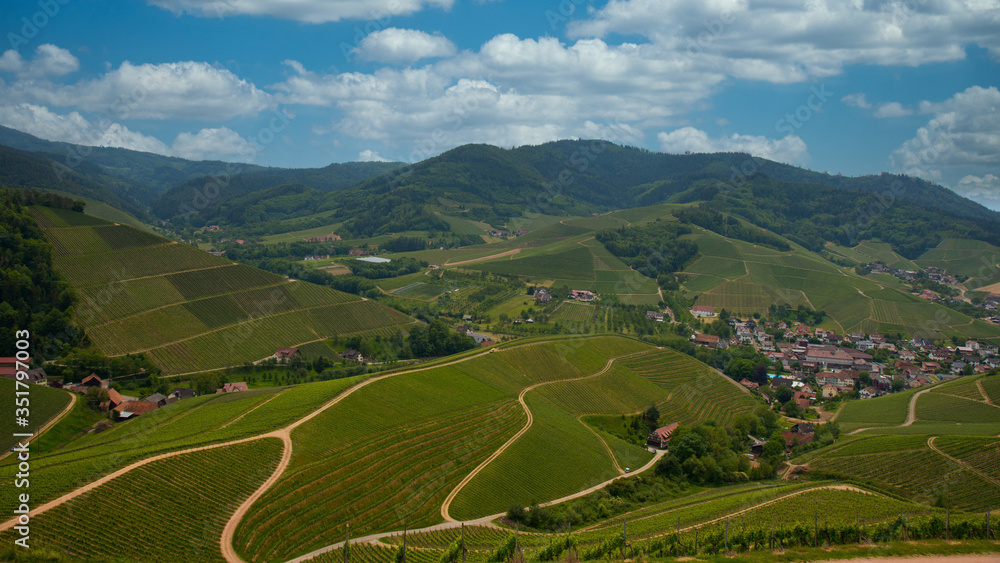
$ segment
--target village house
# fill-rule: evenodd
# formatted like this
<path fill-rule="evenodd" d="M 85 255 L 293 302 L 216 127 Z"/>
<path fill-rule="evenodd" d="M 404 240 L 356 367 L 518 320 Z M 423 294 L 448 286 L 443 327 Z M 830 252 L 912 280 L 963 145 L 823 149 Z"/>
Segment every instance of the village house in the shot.
<path fill-rule="evenodd" d="M 551 302 L 552 298 L 551 294 L 544 288 L 537 288 L 533 296 L 535 302 L 544 304 Z"/>
<path fill-rule="evenodd" d="M 678 428 L 679 423 L 672 423 L 666 426 L 658 428 L 649 434 L 647 438 L 647 445 L 659 449 L 665 449 L 669 443 L 671 434 Z"/>
<path fill-rule="evenodd" d="M 365 358 L 359 351 L 351 349 L 346 349 L 340 353 L 341 357 L 347 360 L 362 363 L 365 361 Z"/>
<path fill-rule="evenodd" d="M 838 395 L 838 389 L 836 385 L 831 384 L 827 384 L 822 386 L 822 398 L 827 399 L 832 398 Z"/>
<path fill-rule="evenodd" d="M 113 409 L 118 413 L 118 420 L 127 420 L 137 416 L 151 412 L 159 408 L 157 404 L 144 401 L 125 401 Z"/>
<path fill-rule="evenodd" d="M 720 341 L 720 337 L 714 335 L 700 334 L 695 334 L 692 339 L 695 344 L 700 346 L 704 346 L 712 348 L 718 348 Z"/>
<path fill-rule="evenodd" d="M 197 397 L 197 393 L 194 389 L 184 388 L 179 387 L 174 389 L 168 397 L 172 397 L 180 400 Z"/>
<path fill-rule="evenodd" d="M 876 397 L 878 393 L 874 387 L 869 386 L 864 388 L 860 390 L 858 394 L 861 399 L 868 399 Z"/>
<path fill-rule="evenodd" d="M 697 318 L 712 317 L 716 316 L 715 308 L 712 306 L 697 305 L 691 308 L 691 314 Z"/>
<path fill-rule="evenodd" d="M 110 388 L 108 391 L 108 400 L 100 403 L 99 407 L 101 411 L 107 411 L 116 409 L 121 404 L 126 401 L 117 390 Z"/>
<path fill-rule="evenodd" d="M 155 393 L 144 399 L 143 401 L 152 403 L 157 404 L 158 407 L 161 407 L 165 405 L 167 400 L 167 397 L 160 393 Z"/>
<path fill-rule="evenodd" d="M 284 347 L 279 347 L 272 356 L 278 363 L 288 363 L 293 358 L 300 357 L 301 355 L 300 351 L 296 348 Z"/>
<path fill-rule="evenodd" d="M 740 384 L 749 389 L 757 389 L 759 388 L 759 384 L 745 378 L 740 381 Z"/>
<path fill-rule="evenodd" d="M 248 391 L 248 387 L 247 383 L 243 382 L 236 382 L 234 383 L 225 383 L 222 388 L 216 389 L 216 393 L 227 393 L 244 391 Z"/>
<path fill-rule="evenodd" d="M 646 319 L 651 320 L 658 322 L 664 322 L 664 315 L 662 312 L 654 311 L 646 311 Z"/>
<path fill-rule="evenodd" d="M 585 302 L 589 302 L 595 300 L 596 296 L 593 292 L 585 290 L 572 290 L 570 293 L 570 297 L 579 301 Z"/>

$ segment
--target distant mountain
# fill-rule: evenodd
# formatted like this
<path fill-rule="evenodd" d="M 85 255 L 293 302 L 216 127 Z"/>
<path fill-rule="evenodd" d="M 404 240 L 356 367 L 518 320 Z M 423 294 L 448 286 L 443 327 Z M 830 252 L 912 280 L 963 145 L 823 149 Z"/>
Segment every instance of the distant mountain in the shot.
<path fill-rule="evenodd" d="M 58 161 L 39 153 L 32 153 L 0 145 L 0 188 L 30 188 L 44 190 L 57 190 L 103 202 L 133 215 L 141 219 L 147 216 L 142 200 L 149 197 L 144 188 L 123 180 L 103 175 L 98 167 L 86 162 L 81 162 L 74 168 L 70 168 Z"/>
<path fill-rule="evenodd" d="M 499 225 L 517 216 L 533 213 L 576 215 L 669 202 L 694 203 L 722 212 L 728 212 L 787 237 L 811 249 L 820 250 L 826 240 L 852 245 L 861 239 L 878 238 L 891 243 L 903 255 L 912 258 L 949 236 L 1000 243 L 1000 215 L 947 189 L 916 178 L 887 174 L 857 177 L 832 176 L 739 153 L 672 155 L 600 141 L 560 141 L 508 150 L 486 145 L 466 145 L 391 174 L 379 176 L 325 199 L 323 208 L 338 209 L 337 219 L 344 222 L 343 234 L 357 237 L 426 228 L 449 229 L 437 213 L 454 214 Z"/>
<path fill-rule="evenodd" d="M 272 197 L 288 196 L 289 189 L 316 192 L 307 205 L 319 205 L 324 193 L 348 188 L 368 179 L 401 167 L 405 163 L 391 162 L 351 162 L 341 164 L 337 163 L 321 168 L 297 169 L 266 169 L 249 171 L 226 178 L 199 177 L 175 186 L 164 193 L 153 206 L 153 213 L 163 219 L 187 220 L 195 224 L 227 222 L 241 224 L 258 222 L 270 219 L 294 217 L 300 215 L 284 203 L 253 206 Z M 301 207 L 298 211 L 316 213 L 316 208 Z"/>
<path fill-rule="evenodd" d="M 0 126 L 0 144 L 31 152 L 44 153 L 55 161 L 74 166 L 82 160 L 99 167 L 105 174 L 147 187 L 153 196 L 147 204 L 152 203 L 155 195 L 181 183 L 197 178 L 221 173 L 232 169 L 232 164 L 216 160 L 195 161 L 121 148 L 84 146 L 70 143 L 47 141 L 17 130 Z M 240 172 L 250 172 L 268 169 L 250 164 L 238 164 Z"/>

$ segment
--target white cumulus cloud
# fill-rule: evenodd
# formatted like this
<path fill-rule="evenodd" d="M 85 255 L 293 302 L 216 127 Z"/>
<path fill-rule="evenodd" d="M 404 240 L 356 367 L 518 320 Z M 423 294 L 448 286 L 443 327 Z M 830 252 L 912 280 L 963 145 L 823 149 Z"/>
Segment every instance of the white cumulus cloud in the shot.
<path fill-rule="evenodd" d="M 841 98 L 841 102 L 850 107 L 855 107 L 863 109 L 869 109 L 873 106 L 866 100 L 866 95 L 863 93 L 856 93 L 847 95 Z"/>
<path fill-rule="evenodd" d="M 905 173 L 932 179 L 940 179 L 942 167 L 979 166 L 1000 166 L 1000 91 L 995 87 L 986 88 L 973 86 L 942 102 L 921 101 L 919 113 L 934 115 L 925 126 L 919 128 L 915 135 L 892 153 L 891 162 L 895 168 Z"/>
<path fill-rule="evenodd" d="M 60 141 L 83 145 L 116 147 L 161 154 L 170 154 L 168 147 L 158 139 L 130 130 L 120 123 L 104 121 L 97 123 L 92 123 L 77 112 L 73 112 L 63 115 L 55 113 L 45 107 L 25 103 L 21 104 L 0 106 L 0 124 L 52 141 Z"/>
<path fill-rule="evenodd" d="M 310 23 L 320 23 L 350 19 L 367 19 L 380 21 L 395 16 L 405 16 L 430 7 L 450 9 L 455 0 L 252 0 L 148 0 L 150 4 L 169 10 L 177 14 L 184 13 L 204 17 L 223 17 L 239 15 L 264 16 L 294 20 Z"/>
<path fill-rule="evenodd" d="M 873 114 L 876 118 L 886 118 L 901 117 L 913 115 L 913 109 L 905 108 L 900 102 L 889 102 L 887 103 L 879 104 Z"/>
<path fill-rule="evenodd" d="M 673 153 L 682 153 L 688 151 L 696 153 L 741 152 L 776 161 L 792 164 L 800 164 L 808 160 L 808 149 L 804 141 L 796 135 L 790 135 L 780 139 L 769 139 L 763 136 L 744 135 L 736 134 L 726 137 L 711 138 L 706 132 L 692 127 L 685 127 L 669 132 L 662 132 L 657 136 L 662 151 Z"/>
<path fill-rule="evenodd" d="M 1000 177 L 988 173 L 980 177 L 972 175 L 967 175 L 961 179 L 953 189 L 957 193 L 982 204 L 992 209 L 996 210 L 1000 209 Z"/>
<path fill-rule="evenodd" d="M 57 77 L 77 71 L 79 67 L 79 60 L 67 50 L 51 44 L 44 44 L 36 47 L 35 56 L 31 61 L 26 61 L 16 50 L 6 50 L 0 58 L 0 72 L 7 72 L 16 73 L 18 77 L 30 79 L 44 77 Z"/>
<path fill-rule="evenodd" d="M 378 152 L 368 149 L 367 149 L 360 152 L 358 156 L 357 161 L 362 162 L 389 162 L 390 160 L 381 156 Z"/>
<path fill-rule="evenodd" d="M 19 80 L 5 87 L 0 84 L 0 95 L 10 101 L 23 102 L 73 108 L 110 114 L 115 119 L 147 118 L 152 119 L 201 119 L 211 121 L 220 121 L 239 116 L 252 116 L 274 105 L 270 95 L 224 68 L 218 68 L 207 63 L 194 61 L 135 65 L 126 61 L 117 68 L 95 78 L 70 84 L 57 84 L 44 80 Z"/>
<path fill-rule="evenodd" d="M 360 57 L 368 60 L 391 63 L 402 62 L 413 62 L 424 58 L 453 56 L 456 52 L 456 47 L 452 42 L 442 35 L 433 35 L 422 31 L 410 29 L 387 28 L 372 33 L 365 37 L 354 51 Z"/>
<path fill-rule="evenodd" d="M 186 132 L 178 134 L 173 143 L 170 153 L 171 155 L 192 160 L 252 161 L 256 154 L 256 149 L 252 144 L 235 132 L 226 127 L 219 128 L 205 128 L 195 133 Z"/>

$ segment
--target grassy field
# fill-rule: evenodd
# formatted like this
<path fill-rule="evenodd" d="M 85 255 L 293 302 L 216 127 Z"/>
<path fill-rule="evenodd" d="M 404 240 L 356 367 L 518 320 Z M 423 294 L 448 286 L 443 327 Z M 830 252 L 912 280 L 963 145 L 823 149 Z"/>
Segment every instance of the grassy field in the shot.
<path fill-rule="evenodd" d="M 223 562 L 219 541 L 224 525 L 242 501 L 272 474 L 281 456 L 281 442 L 276 439 L 263 439 L 246 443 L 176 456 L 143 466 L 51 510 L 31 520 L 31 550 L 53 550 L 80 560 L 118 560 L 131 554 L 142 559 L 153 556 L 160 561 Z M 12 530 L 0 534 L 6 544 L 10 544 L 15 536 Z"/>
<path fill-rule="evenodd" d="M 167 373 L 183 373 L 239 365 L 269 356 L 278 346 L 292 346 L 329 337 L 363 333 L 390 333 L 412 319 L 379 304 L 327 288 L 296 281 L 210 255 L 197 249 L 121 225 L 114 225 L 79 213 L 36 207 L 35 216 L 56 249 L 56 267 L 63 272 L 82 296 L 75 315 L 95 345 L 105 354 L 116 355 L 144 352 Z"/>
<path fill-rule="evenodd" d="M 69 392 L 58 389 L 37 385 L 29 385 L 27 389 L 16 389 L 16 381 L 5 378 L 0 378 L 0 394 L 10 405 L 9 416 L 6 416 L 0 424 L 0 451 L 6 452 L 19 441 L 13 437 L 12 433 L 33 433 L 38 431 L 51 419 L 56 416 L 69 404 L 71 397 Z M 14 408 L 15 391 L 27 391 L 28 405 L 28 426 L 20 426 L 16 424 Z"/>

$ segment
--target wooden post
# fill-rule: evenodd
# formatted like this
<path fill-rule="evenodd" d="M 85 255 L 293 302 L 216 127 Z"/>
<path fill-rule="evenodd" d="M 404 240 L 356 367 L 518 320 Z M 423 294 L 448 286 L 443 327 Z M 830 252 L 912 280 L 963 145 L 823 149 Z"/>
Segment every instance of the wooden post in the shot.
<path fill-rule="evenodd" d="M 986 539 L 989 540 L 992 534 L 991 529 L 991 506 L 988 504 L 986 514 Z"/>
<path fill-rule="evenodd" d="M 406 525 L 404 522 L 404 527 L 402 543 L 402 563 L 406 563 L 406 532 L 407 530 Z"/>
<path fill-rule="evenodd" d="M 679 517 L 678 515 L 677 521 L 676 534 L 676 538 L 675 549 L 678 555 L 680 552 L 681 546 L 680 542 L 679 531 Z"/>
<path fill-rule="evenodd" d="M 818 547 L 818 509 L 814 513 L 814 547 Z"/>
<path fill-rule="evenodd" d="M 728 515 L 726 518 L 725 525 L 725 553 L 727 554 L 729 553 L 728 544 L 729 518 Z"/>
<path fill-rule="evenodd" d="M 627 559 L 627 549 L 628 545 L 627 534 L 627 521 L 623 521 L 623 547 L 622 549 L 623 559 Z"/>
<path fill-rule="evenodd" d="M 950 506 L 946 508 L 946 540 L 950 540 Z"/>
<path fill-rule="evenodd" d="M 346 538 L 344 548 L 344 563 L 349 563 L 350 551 L 350 525 L 348 520 L 346 530 Z"/>
<path fill-rule="evenodd" d="M 463 563 L 466 563 L 466 558 L 467 550 L 465 544 L 465 524 L 463 523 L 461 527 L 461 537 L 462 559 Z"/>
<path fill-rule="evenodd" d="M 856 523 L 858 531 L 858 540 L 859 546 L 862 542 L 862 537 L 860 519 L 860 511 L 858 511 L 857 516 L 857 523 Z"/>
<path fill-rule="evenodd" d="M 775 534 L 775 517 L 772 513 L 772 523 L 770 539 L 770 547 L 772 551 L 774 550 Z"/>
<path fill-rule="evenodd" d="M 519 529 L 519 524 L 516 523 L 515 528 L 515 547 L 513 557 L 514 560 L 516 560 L 518 551 L 519 551 L 518 537 Z"/>

